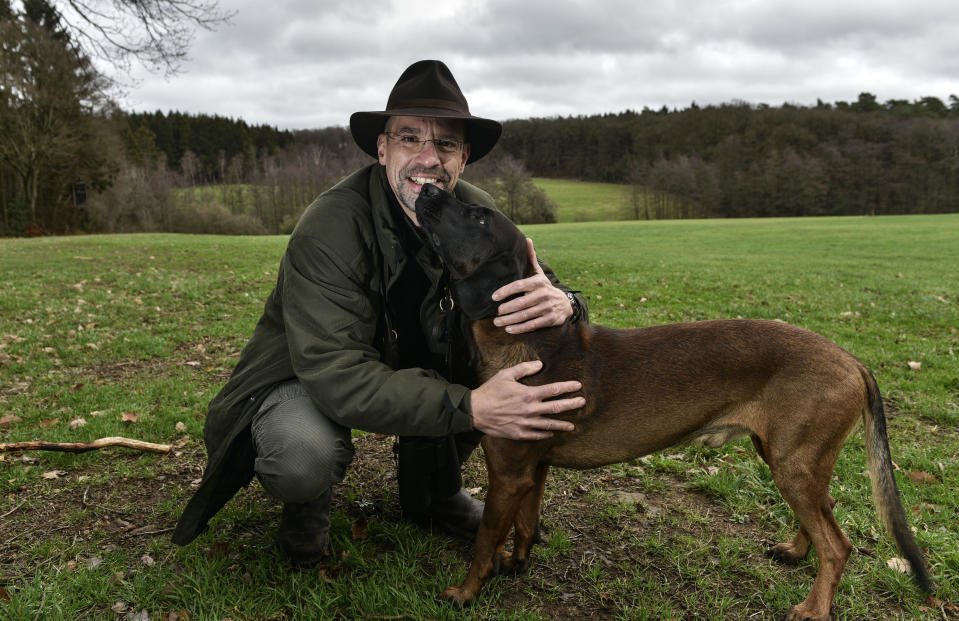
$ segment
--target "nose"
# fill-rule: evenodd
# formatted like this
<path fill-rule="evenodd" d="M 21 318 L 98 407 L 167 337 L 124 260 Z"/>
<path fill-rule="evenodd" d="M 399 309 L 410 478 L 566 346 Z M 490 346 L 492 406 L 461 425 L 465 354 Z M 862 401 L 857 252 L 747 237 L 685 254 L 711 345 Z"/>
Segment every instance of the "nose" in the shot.
<path fill-rule="evenodd" d="M 435 145 L 432 141 L 428 141 L 423 144 L 422 150 L 417 155 L 415 159 L 420 165 L 430 167 L 438 165 L 442 162 Z"/>
<path fill-rule="evenodd" d="M 429 198 L 436 198 L 440 196 L 441 192 L 439 188 L 432 184 L 425 184 L 421 190 L 421 194 Z"/>

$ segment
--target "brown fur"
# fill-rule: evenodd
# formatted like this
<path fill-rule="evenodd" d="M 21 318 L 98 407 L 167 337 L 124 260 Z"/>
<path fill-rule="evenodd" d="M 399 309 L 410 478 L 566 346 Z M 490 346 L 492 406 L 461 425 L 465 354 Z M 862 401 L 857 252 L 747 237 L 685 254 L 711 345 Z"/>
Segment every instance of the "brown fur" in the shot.
<path fill-rule="evenodd" d="M 822 336 L 781 322 L 760 320 L 718 320 L 619 330 L 579 322 L 519 335 L 510 335 L 482 318 L 471 325 L 478 374 L 483 382 L 500 370 L 526 360 L 542 359 L 543 370 L 525 381 L 536 384 L 579 379 L 586 407 L 557 416 L 575 423 L 575 430 L 538 441 L 517 441 L 487 436 L 483 440 L 489 475 L 489 491 L 469 573 L 464 583 L 447 589 L 442 596 L 463 604 L 475 597 L 490 574 L 501 569 L 525 570 L 536 530 L 548 466 L 590 468 L 625 461 L 678 444 L 698 441 L 715 447 L 743 435 L 749 435 L 801 526 L 793 540 L 775 545 L 769 554 L 788 563 L 804 558 L 814 545 L 821 563 L 808 597 L 789 611 L 788 619 L 829 619 L 834 594 L 852 547 L 833 516 L 828 486 L 839 451 L 860 418 L 864 421 L 869 468 L 877 507 L 922 588 L 929 590 L 928 574 L 906 520 L 893 477 L 880 393 L 872 374 L 858 359 Z M 475 215 L 476 208 L 434 192 L 417 203 L 417 215 L 455 276 L 472 286 L 489 287 L 488 296 L 498 285 L 483 284 L 483 261 L 475 261 L 478 236 L 461 212 Z M 515 248 L 514 229 L 498 221 L 494 230 L 484 223 L 482 243 Z M 463 271 L 462 247 L 473 243 L 470 269 Z M 503 552 L 510 531 L 515 530 L 513 553 Z M 464 242 L 441 245 L 444 237 L 468 236 Z M 501 257 L 497 248 L 486 254 Z"/>

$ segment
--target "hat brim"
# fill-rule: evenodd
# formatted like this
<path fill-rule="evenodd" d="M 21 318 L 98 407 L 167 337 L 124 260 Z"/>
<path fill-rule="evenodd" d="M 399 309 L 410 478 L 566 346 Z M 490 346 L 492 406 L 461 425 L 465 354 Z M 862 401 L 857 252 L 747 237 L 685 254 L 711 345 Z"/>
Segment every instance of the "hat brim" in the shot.
<path fill-rule="evenodd" d="M 459 113 L 433 108 L 407 108 L 387 111 L 376 111 L 356 112 L 350 116 L 350 129 L 354 140 L 361 149 L 372 157 L 378 159 L 377 138 L 384 130 L 387 119 L 394 116 L 405 116 L 462 119 L 466 126 L 465 140 L 470 146 L 470 154 L 466 163 L 472 163 L 480 159 L 492 150 L 502 133 L 502 125 L 494 120 L 471 116 L 465 116 Z"/>

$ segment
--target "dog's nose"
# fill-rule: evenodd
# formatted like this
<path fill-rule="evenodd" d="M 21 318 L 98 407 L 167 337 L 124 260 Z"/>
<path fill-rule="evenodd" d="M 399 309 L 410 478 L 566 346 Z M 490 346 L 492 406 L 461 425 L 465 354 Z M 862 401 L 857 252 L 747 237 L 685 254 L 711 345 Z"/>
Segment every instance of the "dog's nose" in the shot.
<path fill-rule="evenodd" d="M 427 183 L 423 185 L 421 193 L 431 198 L 435 198 L 439 196 L 441 192 L 439 188 L 432 184 Z"/>

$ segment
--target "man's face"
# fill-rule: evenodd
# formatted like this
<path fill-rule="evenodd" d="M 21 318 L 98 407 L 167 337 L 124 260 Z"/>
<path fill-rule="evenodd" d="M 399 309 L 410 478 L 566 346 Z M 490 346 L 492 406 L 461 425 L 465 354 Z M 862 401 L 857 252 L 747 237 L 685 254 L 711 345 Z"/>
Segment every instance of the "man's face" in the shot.
<path fill-rule="evenodd" d="M 439 148 L 433 142 L 417 143 L 409 137 L 421 140 L 450 140 L 462 143 L 465 136 L 465 129 L 462 120 L 398 116 L 389 118 L 384 133 L 380 134 L 377 141 L 379 161 L 385 167 L 388 180 L 405 213 L 415 225 L 419 226 L 415 212 L 415 202 L 424 183 L 431 183 L 451 192 L 466 164 L 469 154 L 469 145 L 465 144 L 459 149 Z"/>

